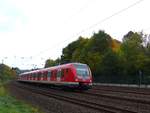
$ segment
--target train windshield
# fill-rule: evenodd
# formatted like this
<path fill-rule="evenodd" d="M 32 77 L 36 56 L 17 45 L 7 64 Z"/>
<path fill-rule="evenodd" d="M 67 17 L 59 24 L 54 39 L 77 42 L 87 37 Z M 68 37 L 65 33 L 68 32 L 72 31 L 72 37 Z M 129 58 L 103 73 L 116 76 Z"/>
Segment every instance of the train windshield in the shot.
<path fill-rule="evenodd" d="M 79 76 L 85 76 L 83 77 L 89 76 L 89 70 L 87 65 L 81 64 L 74 64 L 74 65 L 76 69 L 78 77 Z"/>

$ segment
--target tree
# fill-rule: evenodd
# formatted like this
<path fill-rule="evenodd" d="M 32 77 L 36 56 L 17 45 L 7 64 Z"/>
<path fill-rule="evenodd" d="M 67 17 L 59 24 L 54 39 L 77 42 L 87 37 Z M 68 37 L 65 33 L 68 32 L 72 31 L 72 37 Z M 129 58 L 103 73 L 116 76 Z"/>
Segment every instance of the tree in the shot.
<path fill-rule="evenodd" d="M 102 59 L 101 68 L 101 75 L 104 79 L 102 80 L 106 82 L 106 81 L 110 83 L 118 83 L 120 82 L 119 77 L 122 70 L 122 67 L 120 65 L 120 61 L 118 53 L 117 53 L 110 49 L 110 50 L 105 53 Z"/>
<path fill-rule="evenodd" d="M 115 52 L 119 52 L 120 50 L 121 42 L 115 39 L 112 39 L 111 45 L 111 49 Z"/>
<path fill-rule="evenodd" d="M 123 42 L 114 39 L 108 34 L 103 31 L 99 31 L 98 33 L 95 33 L 89 38 L 80 37 L 76 40 L 72 42 L 65 47 L 62 52 L 61 58 L 56 60 L 48 59 L 46 62 L 45 67 L 56 65 L 61 63 L 62 64 L 72 62 L 77 62 L 84 63 L 89 65 L 92 71 L 94 78 L 95 81 L 101 82 L 124 83 L 138 83 L 139 79 L 139 72 L 142 72 L 143 79 L 145 83 L 150 83 L 150 70 L 149 72 L 150 66 L 150 34 L 149 36 L 143 33 L 144 32 L 136 33 L 138 32 L 129 31 L 123 38 Z"/>
<path fill-rule="evenodd" d="M 8 66 L 4 64 L 0 64 L 0 81 L 4 82 L 8 80 L 12 79 L 16 77 L 16 73 L 15 70 L 13 70 Z"/>
<path fill-rule="evenodd" d="M 45 68 L 57 65 L 56 61 L 51 59 L 47 59 L 49 60 L 46 60 L 45 67 L 44 65 Z"/>
<path fill-rule="evenodd" d="M 71 61 L 73 54 L 78 47 L 80 40 L 82 40 L 82 37 L 79 37 L 79 39 L 69 44 L 67 47 L 63 48 L 62 54 L 61 57 L 61 62 L 62 64 L 71 62 Z"/>
<path fill-rule="evenodd" d="M 136 83 L 138 79 L 139 70 L 143 70 L 144 59 L 146 58 L 145 56 L 143 42 L 143 38 L 141 34 L 136 32 L 135 33 L 131 31 L 126 35 L 124 36 L 122 46 L 121 44 L 122 57 L 124 62 L 124 66 L 125 72 L 124 70 L 124 75 L 129 76 L 130 79 L 132 83 Z"/>
<path fill-rule="evenodd" d="M 72 55 L 72 57 L 71 61 L 73 62 L 77 62 L 86 63 L 86 60 L 87 56 L 86 58 L 87 51 L 85 50 L 86 48 L 86 44 L 88 43 L 89 39 L 86 39 L 82 37 L 79 37 L 78 42 L 77 48 L 75 50 Z"/>
<path fill-rule="evenodd" d="M 106 52 L 107 50 L 111 48 L 111 44 L 112 38 L 107 34 L 103 31 L 99 31 L 98 33 L 94 33 L 90 40 L 90 41 L 88 45 L 89 47 L 89 51 L 94 52 L 98 52 L 102 54 Z"/>

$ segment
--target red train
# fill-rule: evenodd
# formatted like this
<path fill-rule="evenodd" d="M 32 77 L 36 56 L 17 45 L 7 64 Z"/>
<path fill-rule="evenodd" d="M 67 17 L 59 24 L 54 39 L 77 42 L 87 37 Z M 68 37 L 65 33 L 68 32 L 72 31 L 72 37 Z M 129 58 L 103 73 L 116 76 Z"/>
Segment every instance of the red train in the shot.
<path fill-rule="evenodd" d="M 29 82 L 33 83 L 48 84 L 60 86 L 72 88 L 87 89 L 91 88 L 92 84 L 92 75 L 90 69 L 86 64 L 76 63 L 68 63 L 70 64 L 65 64 L 57 66 L 46 68 L 38 70 L 27 72 L 20 74 L 18 78 L 18 81 Z"/>

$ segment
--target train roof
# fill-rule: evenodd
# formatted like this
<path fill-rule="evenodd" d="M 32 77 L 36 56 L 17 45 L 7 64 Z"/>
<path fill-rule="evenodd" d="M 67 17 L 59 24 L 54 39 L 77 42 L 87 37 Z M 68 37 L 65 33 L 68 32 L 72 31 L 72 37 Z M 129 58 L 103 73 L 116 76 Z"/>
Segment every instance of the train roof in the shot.
<path fill-rule="evenodd" d="M 75 62 L 73 63 L 69 63 L 55 66 L 50 67 L 37 70 L 30 71 L 22 73 L 19 75 L 31 74 L 29 73 L 34 73 L 42 71 L 46 71 L 50 69 L 53 69 L 61 67 L 68 67 L 68 66 L 76 64 L 77 65 L 86 65 L 86 64 Z"/>

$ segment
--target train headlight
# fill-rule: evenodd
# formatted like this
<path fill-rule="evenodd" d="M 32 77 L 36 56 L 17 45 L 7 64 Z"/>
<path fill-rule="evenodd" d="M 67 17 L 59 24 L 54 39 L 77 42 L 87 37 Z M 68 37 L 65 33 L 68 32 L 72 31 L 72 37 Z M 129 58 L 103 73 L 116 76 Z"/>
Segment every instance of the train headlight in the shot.
<path fill-rule="evenodd" d="M 76 79 L 75 77 L 75 81 L 78 81 L 77 77 Z"/>

